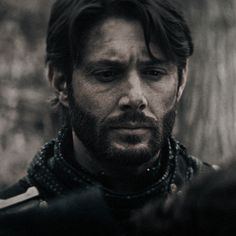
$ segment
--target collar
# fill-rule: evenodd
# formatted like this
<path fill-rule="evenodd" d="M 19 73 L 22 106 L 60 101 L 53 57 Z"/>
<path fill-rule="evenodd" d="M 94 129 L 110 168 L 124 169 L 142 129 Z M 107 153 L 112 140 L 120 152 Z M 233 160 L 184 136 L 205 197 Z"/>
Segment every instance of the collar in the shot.
<path fill-rule="evenodd" d="M 56 139 L 51 141 L 43 146 L 39 153 L 37 153 L 28 170 L 28 175 L 31 181 L 45 193 L 45 195 L 53 197 L 67 194 L 69 192 L 80 189 L 83 190 L 95 185 L 101 189 L 106 199 L 114 205 L 119 205 L 123 202 L 124 207 L 134 205 L 136 205 L 135 202 L 141 203 L 147 201 L 147 199 L 160 196 L 165 197 L 170 192 L 171 184 L 173 184 L 175 179 L 177 158 L 181 147 L 173 138 L 168 138 L 167 156 L 167 160 L 164 171 L 163 171 L 161 176 L 156 179 L 155 183 L 136 193 L 124 194 L 117 193 L 105 187 L 100 183 L 90 174 L 79 165 L 76 166 L 72 164 L 65 155 L 68 148 L 71 131 L 69 128 L 64 128 L 60 130 Z M 155 176 L 158 172 L 160 166 L 156 165 L 151 168 L 147 169 L 147 174 Z"/>

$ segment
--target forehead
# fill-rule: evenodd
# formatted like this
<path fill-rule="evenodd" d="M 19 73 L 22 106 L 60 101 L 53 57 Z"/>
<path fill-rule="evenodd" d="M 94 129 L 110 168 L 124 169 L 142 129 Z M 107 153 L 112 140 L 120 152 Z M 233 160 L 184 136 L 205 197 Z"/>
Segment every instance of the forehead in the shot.
<path fill-rule="evenodd" d="M 104 60 L 120 60 L 125 61 L 136 60 L 149 60 L 150 56 L 146 47 L 143 30 L 139 22 L 134 20 L 129 20 L 121 18 L 108 18 L 99 24 L 93 27 L 92 31 L 88 34 L 88 40 L 86 44 L 85 57 L 84 59 L 91 60 Z M 150 46 L 151 50 L 154 56 L 159 59 L 164 59 L 163 55 L 157 44 L 152 43 L 151 41 Z"/>

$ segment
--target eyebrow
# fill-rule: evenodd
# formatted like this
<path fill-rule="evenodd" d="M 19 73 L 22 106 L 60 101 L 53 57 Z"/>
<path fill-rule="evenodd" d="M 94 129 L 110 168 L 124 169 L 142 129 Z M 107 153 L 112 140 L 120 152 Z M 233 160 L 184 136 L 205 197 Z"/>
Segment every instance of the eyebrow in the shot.
<path fill-rule="evenodd" d="M 113 67 L 118 68 L 125 68 L 125 63 L 117 60 L 101 60 L 97 61 L 90 61 L 86 63 L 85 67 L 85 71 L 89 71 L 88 72 L 94 69 L 95 68 L 110 67 L 115 68 Z"/>
<path fill-rule="evenodd" d="M 121 69 L 125 69 L 126 67 L 126 63 L 122 61 L 118 60 L 113 60 L 103 59 L 105 60 L 91 61 L 87 62 L 84 69 L 86 72 L 90 72 L 91 71 L 95 68 L 109 67 L 114 68 Z M 138 65 L 144 67 L 158 66 L 162 66 L 166 65 L 166 66 L 170 65 L 170 62 L 166 60 L 155 58 L 155 59 L 143 61 L 138 62 Z"/>
<path fill-rule="evenodd" d="M 139 62 L 139 65 L 146 67 L 157 66 L 165 66 L 165 65 L 167 66 L 171 64 L 169 61 L 161 59 L 155 58 L 155 59 L 144 61 Z"/>

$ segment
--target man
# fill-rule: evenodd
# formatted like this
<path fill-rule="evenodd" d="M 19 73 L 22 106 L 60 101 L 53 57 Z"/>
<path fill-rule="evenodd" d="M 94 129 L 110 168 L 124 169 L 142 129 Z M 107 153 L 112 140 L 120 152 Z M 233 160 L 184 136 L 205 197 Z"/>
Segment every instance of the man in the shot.
<path fill-rule="evenodd" d="M 155 198 L 165 198 L 169 193 L 178 191 L 181 186 L 191 180 L 194 175 L 209 170 L 210 166 L 188 155 L 186 149 L 171 136 L 176 114 L 176 108 L 186 84 L 188 60 L 194 50 L 189 29 L 183 17 L 171 2 L 159 0 L 57 0 L 53 6 L 48 28 L 47 41 L 47 58 L 48 78 L 56 94 L 55 102 L 59 107 L 64 118 L 64 124 L 56 139 L 46 144 L 34 159 L 29 168 L 27 176 L 14 186 L 1 194 L 3 210 L 22 208 L 29 206 L 46 206 L 57 197 L 63 196 L 73 191 L 84 190 L 92 186 L 98 187 L 102 193 L 105 200 L 115 218 L 122 222 L 126 221 L 130 214 Z"/>

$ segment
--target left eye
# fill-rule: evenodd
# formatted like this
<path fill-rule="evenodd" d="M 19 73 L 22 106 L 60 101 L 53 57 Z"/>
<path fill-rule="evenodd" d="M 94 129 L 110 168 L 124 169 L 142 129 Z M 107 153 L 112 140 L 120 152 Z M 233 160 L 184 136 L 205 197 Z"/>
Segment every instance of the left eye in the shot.
<path fill-rule="evenodd" d="M 160 74 L 160 72 L 158 71 L 152 70 L 150 71 L 144 71 L 143 74 L 148 75 L 155 76 L 159 76 Z"/>
<path fill-rule="evenodd" d="M 142 71 L 142 74 L 148 79 L 153 80 L 157 80 L 161 79 L 161 78 L 165 73 L 159 70 L 146 70 Z"/>

